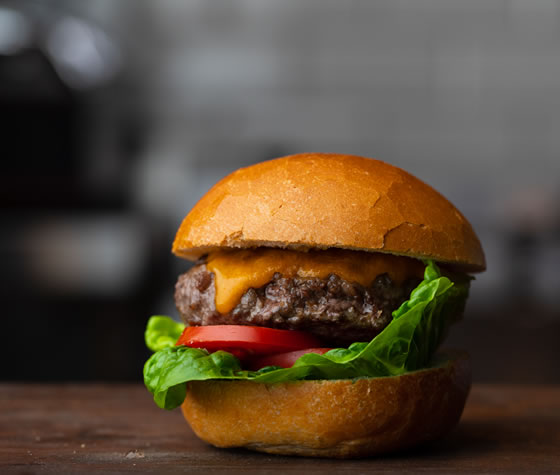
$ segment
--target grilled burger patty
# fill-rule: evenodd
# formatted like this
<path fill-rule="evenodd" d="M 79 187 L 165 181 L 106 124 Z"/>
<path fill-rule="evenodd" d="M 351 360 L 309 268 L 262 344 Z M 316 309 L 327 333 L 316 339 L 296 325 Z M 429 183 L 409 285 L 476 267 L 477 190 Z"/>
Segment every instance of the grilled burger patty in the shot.
<path fill-rule="evenodd" d="M 195 326 L 224 324 L 251 325 L 282 329 L 310 331 L 330 345 L 347 344 L 358 341 L 369 341 L 384 329 L 391 320 L 391 314 L 410 294 L 421 280 L 409 279 L 399 286 L 392 282 L 387 274 L 379 275 L 369 287 L 344 280 L 333 274 L 326 279 L 314 278 L 285 278 L 277 272 L 269 283 L 257 289 L 251 288 L 244 293 L 239 302 L 230 312 L 221 315 L 215 308 L 214 274 L 208 271 L 205 264 L 199 264 L 178 278 L 175 289 L 175 300 L 177 308 L 186 324 Z"/>

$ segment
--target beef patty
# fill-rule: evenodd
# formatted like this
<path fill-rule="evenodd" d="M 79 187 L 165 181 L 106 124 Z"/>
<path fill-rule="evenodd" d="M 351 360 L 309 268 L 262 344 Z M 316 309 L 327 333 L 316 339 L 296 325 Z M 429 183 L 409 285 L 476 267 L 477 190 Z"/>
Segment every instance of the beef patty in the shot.
<path fill-rule="evenodd" d="M 369 341 L 384 329 L 392 318 L 391 314 L 410 294 L 420 281 L 416 279 L 411 279 L 398 286 L 386 274 L 379 275 L 369 287 L 344 280 L 333 274 L 326 279 L 314 278 L 286 278 L 277 272 L 269 283 L 260 288 L 247 290 L 233 310 L 221 315 L 215 308 L 214 274 L 208 271 L 205 264 L 199 264 L 178 278 L 175 289 L 175 300 L 177 308 L 186 324 L 194 326 L 223 324 L 252 325 L 281 329 L 304 330 L 314 334 L 330 345 L 347 344 L 358 341 Z"/>

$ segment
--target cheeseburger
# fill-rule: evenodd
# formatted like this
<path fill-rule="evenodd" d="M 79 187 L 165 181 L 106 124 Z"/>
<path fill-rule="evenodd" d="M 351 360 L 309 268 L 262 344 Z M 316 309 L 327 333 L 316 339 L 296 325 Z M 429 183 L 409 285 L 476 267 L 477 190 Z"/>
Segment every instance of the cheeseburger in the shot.
<path fill-rule="evenodd" d="M 462 317 L 472 273 L 485 270 L 485 258 L 479 241 L 467 219 L 438 192 L 403 170 L 377 160 L 338 154 L 300 154 L 260 163 L 232 173 L 209 190 L 183 220 L 172 246 L 174 255 L 194 262 L 194 266 L 177 280 L 174 299 L 183 324 L 161 315 L 149 319 L 145 342 L 154 353 L 144 366 L 144 380 L 158 406 L 167 409 L 179 408 L 198 437 L 217 447 L 243 447 L 268 453 L 328 457 L 358 457 L 393 451 L 438 438 L 450 431 L 460 418 L 470 387 L 469 356 L 460 352 L 437 352 L 451 325 Z"/>

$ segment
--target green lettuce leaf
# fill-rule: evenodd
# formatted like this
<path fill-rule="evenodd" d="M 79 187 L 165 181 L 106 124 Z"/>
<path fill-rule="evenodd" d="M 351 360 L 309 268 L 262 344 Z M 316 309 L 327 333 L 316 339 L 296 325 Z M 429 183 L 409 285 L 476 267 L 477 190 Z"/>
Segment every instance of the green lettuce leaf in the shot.
<path fill-rule="evenodd" d="M 159 408 L 173 409 L 182 403 L 186 394 L 186 381 L 215 379 L 228 380 L 246 380 L 264 383 L 274 383 L 300 380 L 335 379 L 394 376 L 429 366 L 432 356 L 446 335 L 449 326 L 461 315 L 468 294 L 469 278 L 451 280 L 443 275 L 433 262 L 428 261 L 422 282 L 412 292 L 409 299 L 393 312 L 393 319 L 383 331 L 368 343 L 354 343 L 347 348 L 332 349 L 323 355 L 309 353 L 299 358 L 291 368 L 267 367 L 257 371 L 242 370 L 239 360 L 228 352 L 220 351 L 210 354 L 206 350 L 179 346 L 168 344 L 168 339 L 173 337 L 169 329 L 174 327 L 159 320 L 165 317 L 151 317 L 159 319 L 152 326 L 151 341 L 157 342 L 149 348 L 162 346 L 146 363 L 144 369 L 144 381 Z M 162 334 L 158 337 L 157 328 L 162 328 Z"/>
<path fill-rule="evenodd" d="M 173 347 L 185 328 L 184 324 L 177 322 L 166 316 L 152 316 L 148 321 L 147 327 L 145 331 L 145 341 L 146 345 L 151 351 L 156 352 L 169 347 Z"/>

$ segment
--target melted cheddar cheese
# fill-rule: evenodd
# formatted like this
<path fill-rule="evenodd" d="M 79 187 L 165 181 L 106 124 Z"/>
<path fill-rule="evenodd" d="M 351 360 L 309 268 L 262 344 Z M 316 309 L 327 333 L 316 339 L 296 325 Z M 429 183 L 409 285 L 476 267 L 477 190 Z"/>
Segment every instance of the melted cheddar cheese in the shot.
<path fill-rule="evenodd" d="M 207 261 L 207 269 L 214 273 L 216 309 L 221 313 L 227 313 L 235 307 L 244 293 L 250 288 L 259 288 L 270 282 L 277 271 L 284 277 L 317 278 L 325 279 L 332 273 L 349 282 L 356 282 L 364 286 L 369 286 L 377 276 L 387 273 L 392 280 L 398 284 L 411 277 L 422 277 L 423 267 L 420 261 L 414 259 L 378 253 L 371 253 L 334 249 L 304 252 L 267 248 L 217 252 L 209 254 Z"/>

